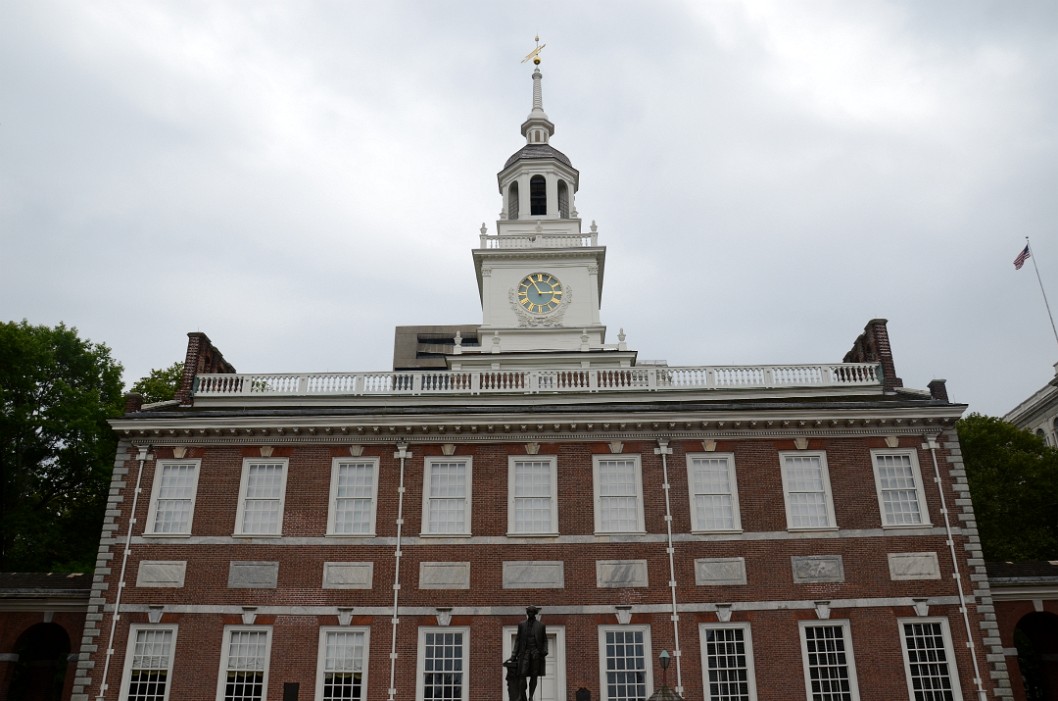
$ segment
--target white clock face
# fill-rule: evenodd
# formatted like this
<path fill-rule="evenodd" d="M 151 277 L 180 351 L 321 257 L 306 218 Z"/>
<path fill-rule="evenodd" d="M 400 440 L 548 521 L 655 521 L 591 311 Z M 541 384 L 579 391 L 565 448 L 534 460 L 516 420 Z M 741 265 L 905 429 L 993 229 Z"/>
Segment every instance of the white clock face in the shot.
<path fill-rule="evenodd" d="M 563 290 L 561 282 L 550 273 L 542 272 L 534 272 L 524 278 L 519 284 L 517 295 L 517 302 L 521 308 L 532 314 L 548 314 L 558 309 L 562 302 Z"/>

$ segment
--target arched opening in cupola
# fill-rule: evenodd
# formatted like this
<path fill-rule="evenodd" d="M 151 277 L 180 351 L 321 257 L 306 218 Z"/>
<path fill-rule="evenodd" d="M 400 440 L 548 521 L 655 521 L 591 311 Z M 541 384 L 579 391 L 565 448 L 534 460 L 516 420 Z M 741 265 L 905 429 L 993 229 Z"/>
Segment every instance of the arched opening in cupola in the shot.
<path fill-rule="evenodd" d="M 558 183 L 558 192 L 557 190 L 559 213 L 560 218 L 567 219 L 570 217 L 569 196 L 568 186 L 564 180 L 559 180 Z"/>
<path fill-rule="evenodd" d="M 509 221 L 518 219 L 519 213 L 519 190 L 517 182 L 512 182 L 508 188 L 507 199 L 507 212 Z"/>
<path fill-rule="evenodd" d="M 531 216 L 545 216 L 547 213 L 547 205 L 546 182 L 544 176 L 540 175 L 534 175 L 530 180 L 530 212 Z"/>

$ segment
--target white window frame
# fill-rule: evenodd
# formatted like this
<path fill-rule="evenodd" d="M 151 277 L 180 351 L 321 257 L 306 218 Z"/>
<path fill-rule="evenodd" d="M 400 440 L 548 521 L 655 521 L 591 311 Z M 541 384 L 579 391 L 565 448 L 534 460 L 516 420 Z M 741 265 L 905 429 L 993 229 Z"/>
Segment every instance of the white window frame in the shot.
<path fill-rule="evenodd" d="M 709 676 L 709 669 L 707 633 L 712 630 L 741 630 L 746 660 L 746 679 L 749 701 L 757 701 L 757 691 L 755 679 L 754 653 L 752 641 L 752 631 L 749 623 L 701 623 L 699 627 L 699 635 L 704 701 L 717 701 L 717 697 L 711 695 Z"/>
<path fill-rule="evenodd" d="M 654 682 L 652 674 L 655 660 L 652 651 L 651 629 L 649 625 L 604 625 L 598 627 L 598 635 L 599 647 L 598 652 L 600 680 L 599 701 L 613 701 L 609 695 L 607 671 L 606 634 L 610 632 L 638 632 L 643 634 L 644 656 L 644 666 L 643 670 L 646 695 L 648 698 L 654 691 Z"/>
<path fill-rule="evenodd" d="M 645 533 L 644 502 L 641 456 L 637 454 L 613 454 L 609 455 L 593 455 L 594 526 L 596 533 Z M 623 498 L 634 497 L 636 504 L 636 525 L 633 530 L 604 527 L 604 511 L 603 506 L 604 500 L 614 495 L 602 496 L 601 491 L 602 484 L 601 475 L 603 469 L 602 464 L 606 462 L 621 460 L 633 462 L 635 494 L 623 495 Z"/>
<path fill-rule="evenodd" d="M 439 457 L 427 457 L 424 464 L 421 536 L 471 536 L 472 510 L 472 458 L 468 456 L 441 456 Z M 435 499 L 458 499 L 458 497 L 432 497 L 430 492 L 433 469 L 437 464 L 464 463 L 466 472 L 465 485 L 465 492 L 463 496 L 464 507 L 464 522 L 461 529 L 456 530 L 436 532 L 430 530 L 430 504 Z"/>
<path fill-rule="evenodd" d="M 225 696 L 231 640 L 232 634 L 236 632 L 261 632 L 265 634 L 265 662 L 262 677 L 262 693 L 259 701 L 267 701 L 270 668 L 271 664 L 271 652 L 272 630 L 271 626 L 237 625 L 224 626 L 218 676 L 217 693 L 216 697 L 217 701 L 225 701 Z"/>
<path fill-rule="evenodd" d="M 509 456 L 508 479 L 508 534 L 517 536 L 534 535 L 558 535 L 558 513 L 557 458 L 552 456 L 526 455 L 526 456 Z M 517 509 L 518 499 L 526 498 L 516 493 L 516 475 L 518 465 L 525 463 L 546 463 L 549 470 L 549 493 L 547 497 L 549 501 L 549 522 L 547 528 L 543 530 L 519 530 Z"/>
<path fill-rule="evenodd" d="M 324 699 L 324 687 L 325 683 L 327 654 L 327 639 L 330 634 L 339 633 L 350 633 L 363 635 L 363 657 L 361 661 L 361 697 L 356 701 L 366 701 L 367 697 L 369 664 L 370 660 L 370 628 L 357 626 L 323 626 L 320 630 L 318 649 L 318 666 L 317 670 L 315 699 Z"/>
<path fill-rule="evenodd" d="M 688 488 L 689 495 L 692 532 L 715 532 L 736 533 L 742 531 L 734 453 L 688 453 L 686 457 Z M 733 524 L 732 528 L 711 528 L 704 524 L 696 505 L 696 498 L 701 495 L 715 496 L 725 494 L 731 499 L 731 515 Z M 726 462 L 727 474 L 730 491 L 724 492 L 698 491 L 695 464 L 697 460 L 722 460 Z"/>
<path fill-rule="evenodd" d="M 807 637 L 806 632 L 808 628 L 839 628 L 841 632 L 849 685 L 849 700 L 854 701 L 859 701 L 860 698 L 851 635 L 850 624 L 848 620 L 817 620 L 813 621 L 799 621 L 799 630 L 802 653 L 806 694 L 807 701 L 817 701 L 812 691 L 811 671 Z M 833 694 L 824 694 L 819 698 L 828 701 L 833 698 Z"/>
<path fill-rule="evenodd" d="M 376 535 L 377 498 L 379 483 L 379 458 L 334 458 L 332 462 L 332 470 L 329 499 L 327 535 L 347 537 L 367 537 Z M 340 472 L 342 467 L 351 465 L 362 466 L 370 466 L 372 477 L 371 493 L 369 497 L 344 497 L 348 499 L 370 499 L 370 511 L 368 527 L 366 531 L 358 532 L 341 532 L 337 530 L 338 498 L 338 485 Z"/>
<path fill-rule="evenodd" d="M 201 459 L 191 460 L 160 460 L 156 461 L 154 476 L 151 489 L 151 498 L 147 518 L 147 527 L 143 535 L 155 535 L 165 537 L 182 537 L 191 535 L 197 494 L 197 485 L 201 470 Z M 189 502 L 189 510 L 185 529 L 178 531 L 158 531 L 156 522 L 159 515 L 159 501 L 176 501 L 167 497 L 163 499 L 161 490 L 163 474 L 167 468 L 183 468 L 185 467 L 194 467 L 194 475 Z"/>
<path fill-rule="evenodd" d="M 277 537 L 282 535 L 285 505 L 285 495 L 289 466 L 287 458 L 245 458 L 243 464 L 234 535 L 238 536 Z M 248 484 L 251 467 L 262 465 L 282 465 L 282 478 L 279 490 L 278 505 L 278 516 L 275 530 L 267 532 L 249 531 L 245 529 L 244 520 L 246 513 Z"/>
<path fill-rule="evenodd" d="M 917 451 L 913 449 L 876 449 L 871 451 L 872 461 L 882 523 L 883 528 L 916 528 L 927 527 L 931 525 L 920 468 Z M 919 522 L 906 524 L 889 522 L 886 510 L 878 457 L 905 456 L 910 457 L 910 465 L 915 487 L 916 497 L 920 518 Z"/>
<path fill-rule="evenodd" d="M 963 697 L 959 672 L 954 652 L 948 620 L 944 618 L 934 617 L 915 617 L 913 618 L 902 618 L 897 620 L 904 666 L 905 675 L 910 701 L 916 701 L 915 691 L 911 674 L 911 669 L 905 629 L 906 624 L 939 624 L 942 637 L 948 673 L 951 683 L 953 701 L 962 701 Z"/>
<path fill-rule="evenodd" d="M 166 684 L 163 699 L 167 701 L 170 697 L 173 679 L 173 670 L 178 632 L 178 625 L 155 625 L 133 624 L 130 628 L 119 697 L 122 701 L 126 701 L 129 697 L 129 686 L 132 680 L 133 664 L 137 639 L 140 632 L 152 631 L 157 632 L 167 632 L 171 633 L 170 645 L 166 669 Z"/>
<path fill-rule="evenodd" d="M 793 451 L 793 452 L 779 452 L 781 474 L 783 486 L 784 503 L 787 521 L 787 529 L 791 531 L 805 531 L 836 530 L 837 526 L 827 459 L 825 451 Z M 787 470 L 787 460 L 797 458 L 818 458 L 821 470 L 821 478 L 823 490 L 824 504 L 827 521 L 827 525 L 795 525 L 792 520 L 791 497 L 790 481 Z"/>
<path fill-rule="evenodd" d="M 470 628 L 455 626 L 425 626 L 419 628 L 418 635 L 416 685 L 416 699 L 424 699 L 425 683 L 425 654 L 426 636 L 431 633 L 442 634 L 462 634 L 462 680 L 460 701 L 469 701 L 470 671 Z"/>

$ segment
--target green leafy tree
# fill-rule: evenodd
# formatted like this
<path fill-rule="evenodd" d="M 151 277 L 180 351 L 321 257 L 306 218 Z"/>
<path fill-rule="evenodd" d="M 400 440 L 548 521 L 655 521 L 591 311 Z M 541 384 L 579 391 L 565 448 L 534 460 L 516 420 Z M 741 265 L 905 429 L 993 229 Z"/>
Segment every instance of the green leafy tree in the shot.
<path fill-rule="evenodd" d="M 142 395 L 145 403 L 149 403 L 172 400 L 180 386 L 183 376 L 184 364 L 181 360 L 164 369 L 152 369 L 148 375 L 140 379 L 132 386 L 131 391 Z"/>
<path fill-rule="evenodd" d="M 0 323 L 0 571 L 61 571 L 90 570 L 94 565 L 117 441 L 106 420 L 119 414 L 122 407 L 122 366 L 111 358 L 109 347 L 80 339 L 75 328 L 34 326 L 25 321 Z"/>
<path fill-rule="evenodd" d="M 1058 450 L 1048 447 L 1042 439 L 1003 420 L 978 414 L 972 414 L 958 422 L 957 427 L 984 555 L 989 560 L 1046 560 L 1058 558 Z"/>

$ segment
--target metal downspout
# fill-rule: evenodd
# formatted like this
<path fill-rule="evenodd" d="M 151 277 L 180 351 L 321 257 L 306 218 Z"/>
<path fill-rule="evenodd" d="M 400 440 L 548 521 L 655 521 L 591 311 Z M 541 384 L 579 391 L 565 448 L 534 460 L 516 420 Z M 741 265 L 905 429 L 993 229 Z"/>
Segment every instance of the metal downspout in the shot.
<path fill-rule="evenodd" d="M 677 585 L 674 562 L 674 549 L 672 531 L 672 514 L 670 502 L 670 485 L 667 470 L 667 455 L 672 454 L 672 450 L 668 445 L 668 439 L 658 438 L 659 447 L 654 450 L 655 454 L 661 456 L 663 469 L 663 489 L 665 497 L 665 519 L 667 531 L 667 550 L 670 572 L 669 586 L 671 591 L 673 632 L 675 649 L 673 653 L 676 663 L 677 682 L 675 690 L 677 694 L 683 695 L 681 653 L 676 589 Z"/>
<path fill-rule="evenodd" d="M 135 487 L 129 516 L 127 534 L 123 549 L 122 563 L 119 576 L 118 586 L 114 603 L 111 623 L 105 655 L 105 660 L 101 678 L 98 700 L 103 701 L 108 688 L 108 675 L 114 651 L 113 646 L 117 623 L 120 618 L 120 605 L 123 591 L 126 585 L 125 580 L 128 560 L 131 553 L 131 539 L 134 526 L 137 520 L 135 517 L 139 496 L 141 492 L 141 482 L 144 465 L 146 461 L 150 456 L 150 446 L 138 446 L 138 452 L 136 458 L 139 462 Z"/>
<path fill-rule="evenodd" d="M 407 451 L 407 443 L 397 443 L 397 451 L 394 455 L 400 462 L 400 471 L 398 493 L 398 512 L 396 522 L 396 541 L 393 592 L 392 628 L 390 662 L 390 680 L 388 692 L 388 701 L 394 701 L 396 689 L 397 638 L 399 621 L 398 614 L 398 607 L 400 584 L 400 566 L 402 554 L 401 545 L 401 538 L 403 522 L 403 502 L 405 491 L 404 480 L 406 460 L 411 457 L 411 453 Z"/>
<path fill-rule="evenodd" d="M 957 585 L 960 607 L 967 637 L 967 646 L 970 652 L 974 670 L 974 680 L 979 700 L 986 701 L 987 697 L 983 687 L 981 673 L 976 650 L 973 640 L 972 629 L 968 611 L 966 598 L 964 593 L 958 559 L 955 547 L 950 518 L 943 489 L 937 454 L 937 435 L 926 436 L 926 446 L 930 451 L 934 469 L 934 479 L 940 498 L 941 512 L 944 518 L 946 535 L 952 561 L 954 576 Z"/>

